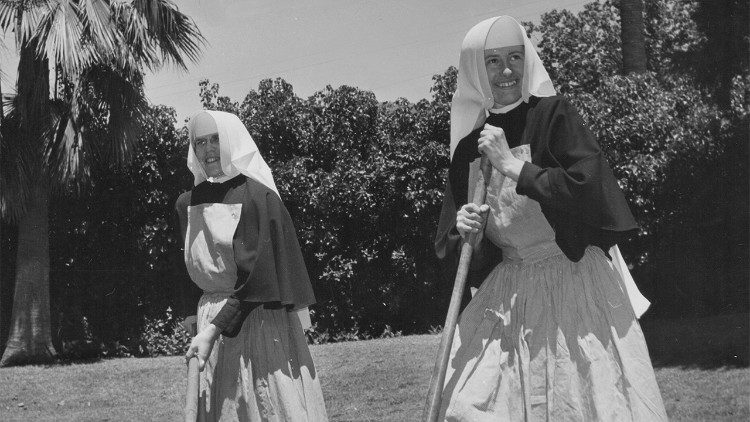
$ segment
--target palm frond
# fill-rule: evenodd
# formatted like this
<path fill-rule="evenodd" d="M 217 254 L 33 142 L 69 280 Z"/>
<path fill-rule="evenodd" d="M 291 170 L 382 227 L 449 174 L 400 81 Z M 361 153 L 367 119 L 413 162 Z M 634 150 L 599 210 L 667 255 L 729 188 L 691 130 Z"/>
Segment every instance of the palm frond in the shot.
<path fill-rule="evenodd" d="M 118 31 L 113 30 L 115 25 L 108 1 L 100 0 L 77 0 L 81 13 L 80 17 L 86 29 L 87 38 L 95 44 L 97 48 L 106 51 L 112 51 L 117 43 Z"/>
<path fill-rule="evenodd" d="M 15 20 L 17 7 L 16 2 L 4 1 L 0 3 L 0 31 L 5 32 L 12 26 Z"/>
<path fill-rule="evenodd" d="M 60 0 L 54 3 L 40 21 L 34 36 L 37 40 L 37 54 L 44 56 L 48 50 L 55 63 L 60 65 L 66 74 L 74 73 L 88 64 L 91 55 L 83 53 L 87 50 L 82 44 L 85 28 L 80 18 L 80 12 L 76 2 L 68 0 Z"/>
<path fill-rule="evenodd" d="M 186 61 L 197 62 L 200 57 L 200 53 L 206 41 L 192 19 L 179 11 L 178 7 L 170 0 L 133 0 L 129 2 L 119 2 L 113 4 L 113 13 L 122 28 L 125 38 L 133 52 L 145 65 L 152 69 L 160 67 L 164 62 L 171 63 L 183 69 L 187 68 Z"/>
<path fill-rule="evenodd" d="M 55 192 L 71 187 L 79 187 L 88 180 L 89 170 L 85 148 L 86 144 L 83 141 L 83 132 L 77 121 L 77 108 L 65 101 L 57 100 L 51 104 L 52 123 L 45 135 L 46 142 L 44 154 L 45 158 L 45 165 L 52 181 L 54 181 L 53 188 Z"/>
<path fill-rule="evenodd" d="M 57 0 L 49 7 L 47 12 L 40 21 L 35 35 L 38 39 L 38 52 L 41 56 L 46 50 L 60 68 L 64 76 L 71 77 L 92 64 L 106 60 L 124 41 L 112 18 L 108 2 L 101 0 Z"/>
<path fill-rule="evenodd" d="M 101 97 L 102 102 L 107 104 L 107 112 L 106 121 L 107 132 L 110 137 L 104 156 L 107 161 L 120 165 L 124 164 L 129 160 L 142 131 L 148 111 L 148 106 L 143 89 L 142 74 L 138 73 L 134 75 L 122 75 L 109 69 L 105 72 L 99 72 L 96 79 L 92 78 L 92 85 Z"/>
<path fill-rule="evenodd" d="M 17 0 L 13 1 L 2 1 L 0 4 L 0 28 L 4 33 L 11 27 L 16 33 L 16 39 L 18 48 L 29 40 L 34 34 L 42 17 L 49 8 L 50 0 L 28 0 L 24 1 Z"/>
<path fill-rule="evenodd" d="M 5 109 L 5 101 L 6 103 L 4 92 L 7 94 L 8 90 L 7 84 L 7 75 L 6 71 L 2 66 L 2 61 L 0 61 L 0 126 L 2 126 L 3 120 L 6 114 Z M 7 52 L 7 48 L 4 43 L 2 39 L 0 39 L 0 57 L 4 56 Z"/>
<path fill-rule="evenodd" d="M 132 75 L 122 73 L 112 66 L 96 65 L 84 70 L 76 80 L 70 98 L 66 99 L 71 110 L 66 114 L 70 124 L 61 119 L 58 129 L 55 148 L 69 148 L 50 157 L 56 157 L 60 159 L 50 164 L 51 168 L 61 164 L 86 166 L 77 172 L 71 171 L 67 175 L 79 177 L 94 162 L 108 162 L 119 166 L 128 161 L 145 123 L 148 104 L 145 98 L 141 74 Z M 71 161 L 73 153 L 82 154 L 77 162 Z M 80 134 L 75 140 L 69 135 L 73 133 Z M 80 148 L 76 151 L 68 150 L 73 147 Z"/>

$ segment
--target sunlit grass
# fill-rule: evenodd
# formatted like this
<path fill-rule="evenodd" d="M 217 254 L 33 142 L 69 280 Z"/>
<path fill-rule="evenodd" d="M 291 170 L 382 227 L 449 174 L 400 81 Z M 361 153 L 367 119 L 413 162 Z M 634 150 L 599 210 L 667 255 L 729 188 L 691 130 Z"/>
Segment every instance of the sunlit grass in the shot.
<path fill-rule="evenodd" d="M 40 367 L 0 368 L 0 420 L 7 421 L 156 420 L 179 420 L 185 381 L 185 369 L 180 357 L 141 359 L 116 359 L 90 363 Z M 365 341 L 311 346 L 323 387 L 331 421 L 419 421 L 439 336 L 423 335 Z M 698 360 L 698 365 L 663 366 L 656 369 L 657 377 L 671 420 L 748 420 L 750 416 L 750 369 L 746 367 L 707 366 L 710 356 Z M 692 344 L 694 353 L 714 351 L 716 338 L 722 336 L 712 332 L 707 334 L 712 343 L 703 346 L 699 335 L 684 343 L 686 348 Z M 662 359 L 670 361 L 666 346 L 654 340 Z M 668 325 L 671 329 L 663 332 L 673 332 L 678 328 Z"/>

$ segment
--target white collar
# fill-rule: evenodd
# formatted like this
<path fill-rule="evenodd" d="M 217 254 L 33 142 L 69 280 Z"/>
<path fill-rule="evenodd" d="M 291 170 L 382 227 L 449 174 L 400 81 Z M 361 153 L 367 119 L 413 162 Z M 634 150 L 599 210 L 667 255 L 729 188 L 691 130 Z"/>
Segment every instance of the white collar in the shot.
<path fill-rule="evenodd" d="M 517 101 L 511 104 L 496 108 L 492 108 L 488 109 L 488 113 L 491 114 L 504 114 L 512 110 L 522 103 L 523 101 L 523 97 L 520 97 Z"/>

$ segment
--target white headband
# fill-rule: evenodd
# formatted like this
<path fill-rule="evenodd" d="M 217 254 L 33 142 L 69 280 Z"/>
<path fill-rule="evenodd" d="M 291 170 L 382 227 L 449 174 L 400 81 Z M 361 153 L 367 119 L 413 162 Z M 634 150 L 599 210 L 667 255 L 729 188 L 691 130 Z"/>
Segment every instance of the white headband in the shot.
<path fill-rule="evenodd" d="M 200 137 L 211 134 L 218 133 L 218 129 L 216 123 L 214 119 L 210 114 L 206 113 L 198 113 L 190 120 L 191 134 L 191 140 Z"/>
<path fill-rule="evenodd" d="M 507 16 L 502 16 L 497 18 L 491 26 L 486 37 L 484 49 L 487 50 L 520 45 L 524 45 L 525 33 L 522 32 L 522 29 L 514 19 Z"/>

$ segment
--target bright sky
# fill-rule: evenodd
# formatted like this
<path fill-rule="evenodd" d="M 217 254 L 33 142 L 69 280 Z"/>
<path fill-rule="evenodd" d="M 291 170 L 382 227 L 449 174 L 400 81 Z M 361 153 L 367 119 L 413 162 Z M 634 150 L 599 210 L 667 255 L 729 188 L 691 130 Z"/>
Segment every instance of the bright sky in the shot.
<path fill-rule="evenodd" d="M 380 101 L 404 97 L 413 101 L 429 97 L 432 75 L 443 72 L 449 65 L 457 65 L 462 38 L 473 25 L 489 17 L 508 14 L 522 21 L 538 22 L 541 14 L 552 9 L 568 9 L 577 13 L 589 0 L 328 0 L 177 0 L 180 10 L 192 17 L 208 41 L 199 63 L 189 65 L 188 72 L 167 68 L 146 77 L 146 92 L 151 102 L 176 107 L 179 122 L 199 108 L 198 83 L 203 77 L 221 86 L 220 93 L 240 102 L 262 79 L 280 77 L 292 84 L 297 95 L 306 97 L 330 84 L 335 87 L 345 84 L 374 92 Z M 0 52 L 5 74 L 3 91 L 14 82 L 17 59 Z M 6 49 L 12 50 L 13 42 L 12 34 L 5 34 Z"/>

